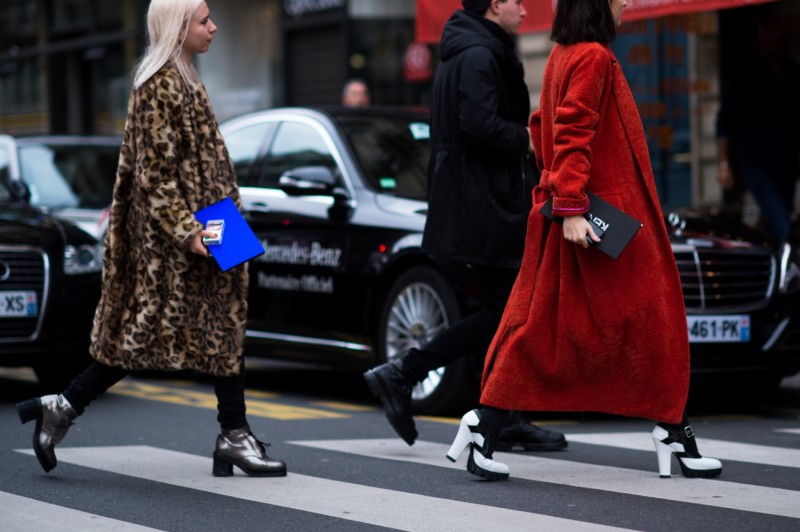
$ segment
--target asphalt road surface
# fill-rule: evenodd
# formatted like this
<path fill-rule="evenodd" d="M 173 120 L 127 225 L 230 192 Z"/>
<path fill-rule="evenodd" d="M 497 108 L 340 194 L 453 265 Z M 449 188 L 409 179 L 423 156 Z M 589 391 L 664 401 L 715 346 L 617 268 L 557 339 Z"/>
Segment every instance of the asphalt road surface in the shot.
<path fill-rule="evenodd" d="M 141 375 L 124 380 L 86 410 L 57 448 L 58 468 L 45 475 L 31 451 L 32 424 L 20 425 L 14 403 L 39 393 L 29 371 L 0 369 L 0 530 L 4 532 L 140 530 L 196 531 L 335 530 L 604 530 L 617 529 L 659 531 L 703 530 L 800 531 L 800 378 L 789 379 L 771 400 L 757 405 L 740 404 L 734 398 L 694 402 L 691 415 L 702 453 L 722 459 L 725 468 L 719 480 L 685 479 L 674 462 L 672 479 L 659 479 L 648 421 L 587 414 L 543 414 L 535 419 L 540 425 L 567 433 L 569 449 L 553 453 L 496 453 L 496 458 L 512 467 L 508 482 L 485 482 L 465 472 L 466 454 L 454 465 L 443 457 L 456 431 L 456 418 L 417 418 L 420 440 L 411 448 L 397 438 L 359 377 L 283 369 L 254 369 L 248 375 L 248 416 L 255 435 L 271 444 L 270 455 L 288 462 L 287 478 L 247 478 L 238 469 L 232 479 L 211 476 L 211 454 L 216 436 L 215 401 L 210 380 L 194 376 Z M 711 399 L 719 394 L 710 390 L 703 395 Z"/>

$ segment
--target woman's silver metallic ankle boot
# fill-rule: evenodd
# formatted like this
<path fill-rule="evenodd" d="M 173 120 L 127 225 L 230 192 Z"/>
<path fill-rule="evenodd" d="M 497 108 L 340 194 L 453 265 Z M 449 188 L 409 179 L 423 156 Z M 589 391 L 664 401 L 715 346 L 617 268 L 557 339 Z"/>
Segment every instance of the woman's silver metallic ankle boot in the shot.
<path fill-rule="evenodd" d="M 18 413 L 23 424 L 35 419 L 36 425 L 33 437 L 33 445 L 36 456 L 46 473 L 51 471 L 57 464 L 54 447 L 63 440 L 72 422 L 79 416 L 63 395 L 58 395 L 49 395 L 28 400 L 17 404 Z"/>
<path fill-rule="evenodd" d="M 250 430 L 249 426 L 230 431 L 221 431 L 216 440 L 216 446 L 213 456 L 213 475 L 219 477 L 233 476 L 233 466 L 236 466 L 249 476 L 275 477 L 286 476 L 287 472 L 285 463 L 281 461 L 272 459 L 266 454 L 266 448 L 270 444 L 265 444 L 256 439 Z"/>

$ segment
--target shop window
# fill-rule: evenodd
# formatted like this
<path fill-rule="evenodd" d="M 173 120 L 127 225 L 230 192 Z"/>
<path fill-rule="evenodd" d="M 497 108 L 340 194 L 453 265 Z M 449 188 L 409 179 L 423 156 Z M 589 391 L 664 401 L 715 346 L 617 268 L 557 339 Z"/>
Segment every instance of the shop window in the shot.
<path fill-rule="evenodd" d="M 94 5 L 95 21 L 98 29 L 119 29 L 123 24 L 122 8 L 125 1 L 94 0 Z"/>
<path fill-rule="evenodd" d="M 37 35 L 36 20 L 36 0 L 29 0 L 25 2 L 20 2 L 6 6 L 0 6 L 0 50 L 7 51 L 13 47 L 21 47 L 35 44 Z"/>
<path fill-rule="evenodd" d="M 640 113 L 647 138 L 652 167 L 658 192 L 662 203 L 667 208 L 684 206 L 692 204 L 690 97 L 697 88 L 690 84 L 689 66 L 690 16 L 684 15 L 660 19 L 640 21 L 623 25 L 612 46 L 628 81 Z"/>
<path fill-rule="evenodd" d="M 42 98 L 41 85 L 43 81 L 37 57 L 9 62 L 9 72 L 5 75 L 0 75 L 0 128 L 3 132 L 15 134 L 22 133 L 42 133 L 47 131 L 46 114 L 46 106 Z"/>
<path fill-rule="evenodd" d="M 93 9 L 90 0 L 54 0 L 49 11 L 48 29 L 50 34 L 55 36 L 93 30 Z"/>
<path fill-rule="evenodd" d="M 358 78 L 365 79 L 370 87 L 372 103 L 379 105 L 416 105 L 424 103 L 429 82 L 409 82 L 405 80 L 404 59 L 408 47 L 414 40 L 414 26 L 413 19 L 371 20 L 357 20 L 353 22 L 353 30 L 349 32 L 350 44 L 347 78 Z"/>

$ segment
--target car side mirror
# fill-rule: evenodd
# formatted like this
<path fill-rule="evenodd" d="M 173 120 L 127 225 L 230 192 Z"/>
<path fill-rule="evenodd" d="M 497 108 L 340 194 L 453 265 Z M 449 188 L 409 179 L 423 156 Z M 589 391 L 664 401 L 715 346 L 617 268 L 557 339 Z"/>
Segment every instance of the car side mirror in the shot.
<path fill-rule="evenodd" d="M 13 196 L 18 199 L 27 203 L 30 203 L 31 194 L 30 190 L 25 182 L 21 180 L 17 179 L 11 179 L 9 183 L 9 187 Z"/>
<path fill-rule="evenodd" d="M 336 178 L 330 168 L 323 166 L 307 166 L 291 169 L 283 173 L 279 179 L 279 188 L 289 195 L 297 196 L 320 195 L 332 195 L 337 187 L 338 183 Z"/>

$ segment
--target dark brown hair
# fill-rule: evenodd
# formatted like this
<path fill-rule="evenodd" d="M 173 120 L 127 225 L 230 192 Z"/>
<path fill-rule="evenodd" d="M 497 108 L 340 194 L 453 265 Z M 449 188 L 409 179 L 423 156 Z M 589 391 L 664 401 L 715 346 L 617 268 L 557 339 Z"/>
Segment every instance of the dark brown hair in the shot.
<path fill-rule="evenodd" d="M 563 45 L 568 45 L 580 42 L 596 42 L 607 44 L 614 40 L 616 33 L 616 28 L 613 16 L 610 9 L 609 0 L 558 0 L 551 33 L 551 40 Z"/>

